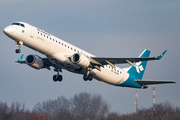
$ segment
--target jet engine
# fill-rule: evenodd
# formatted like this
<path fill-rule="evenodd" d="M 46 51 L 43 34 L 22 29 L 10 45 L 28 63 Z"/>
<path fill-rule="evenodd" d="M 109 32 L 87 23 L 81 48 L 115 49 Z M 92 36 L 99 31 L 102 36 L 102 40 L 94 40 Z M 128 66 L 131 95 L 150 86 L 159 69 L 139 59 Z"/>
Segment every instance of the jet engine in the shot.
<path fill-rule="evenodd" d="M 78 66 L 86 68 L 87 67 L 90 65 L 90 60 L 85 56 L 81 54 L 77 53 L 76 53 L 72 55 L 71 58 L 72 63 L 79 65 Z"/>
<path fill-rule="evenodd" d="M 27 65 L 28 65 L 33 68 L 38 69 L 42 69 L 44 65 L 44 63 L 42 59 L 40 59 L 42 58 L 36 55 L 29 55 L 25 58 L 27 59 L 25 60 Z"/>

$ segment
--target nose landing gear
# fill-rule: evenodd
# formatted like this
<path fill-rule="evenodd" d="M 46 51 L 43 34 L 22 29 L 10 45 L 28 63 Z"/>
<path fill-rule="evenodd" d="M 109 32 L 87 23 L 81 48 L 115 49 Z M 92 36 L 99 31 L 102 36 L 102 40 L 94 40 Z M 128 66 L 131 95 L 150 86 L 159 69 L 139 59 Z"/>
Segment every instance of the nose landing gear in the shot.
<path fill-rule="evenodd" d="M 15 42 L 16 45 L 17 43 L 17 45 L 19 49 L 14 50 L 16 51 L 14 52 L 19 53 L 21 52 L 20 47 L 21 49 L 21 45 L 23 45 L 23 42 L 19 41 Z"/>
<path fill-rule="evenodd" d="M 20 49 L 16 49 L 15 51 L 16 53 L 20 53 L 22 51 Z"/>
<path fill-rule="evenodd" d="M 62 75 L 54 75 L 53 77 L 53 81 L 56 82 L 58 81 L 61 82 L 63 78 Z"/>

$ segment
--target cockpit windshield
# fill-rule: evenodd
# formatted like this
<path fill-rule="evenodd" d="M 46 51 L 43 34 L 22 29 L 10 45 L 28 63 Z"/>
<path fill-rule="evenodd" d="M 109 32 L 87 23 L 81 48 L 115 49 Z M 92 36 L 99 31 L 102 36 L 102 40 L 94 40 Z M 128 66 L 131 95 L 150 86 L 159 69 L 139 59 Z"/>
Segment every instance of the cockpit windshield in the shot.
<path fill-rule="evenodd" d="M 17 25 L 18 26 L 25 27 L 25 25 L 20 23 L 12 23 L 12 25 Z"/>

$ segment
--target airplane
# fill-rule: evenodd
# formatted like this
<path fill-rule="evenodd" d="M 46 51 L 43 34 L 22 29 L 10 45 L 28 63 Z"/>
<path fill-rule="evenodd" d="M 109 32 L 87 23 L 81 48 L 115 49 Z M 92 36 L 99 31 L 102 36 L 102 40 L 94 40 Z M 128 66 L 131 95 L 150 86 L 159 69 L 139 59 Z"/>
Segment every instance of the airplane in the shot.
<path fill-rule="evenodd" d="M 28 55 L 24 61 L 23 59 L 23 55 L 15 62 L 22 64 L 26 64 L 33 68 L 38 70 L 45 68 L 49 70 L 53 67 L 55 72 L 57 72 L 57 74 L 53 76 L 53 82 L 62 81 L 63 77 L 59 73 L 64 69 L 71 72 L 83 75 L 84 81 L 92 81 L 93 78 L 103 83 L 121 87 L 139 88 L 140 89 L 148 88 L 148 85 L 160 84 L 171 83 L 177 83 L 174 81 L 166 81 L 142 80 L 144 72 L 146 67 L 147 61 L 152 60 L 159 60 L 163 57 L 167 50 L 164 51 L 161 55 L 154 57 L 149 57 L 150 52 L 147 48 L 141 53 L 139 57 L 135 58 L 109 58 L 97 57 L 67 42 L 60 39 L 45 31 L 24 22 L 15 22 L 10 25 L 4 28 L 3 32 L 10 38 L 15 41 L 15 44 L 17 44 L 18 49 L 15 50 L 16 54 L 21 52 L 21 45 L 25 45 L 25 46 L 30 48 L 45 55 L 47 57 L 41 57 L 37 55 L 33 54 Z M 120 68 L 114 65 L 116 64 L 128 63 L 131 66 L 127 68 Z"/>

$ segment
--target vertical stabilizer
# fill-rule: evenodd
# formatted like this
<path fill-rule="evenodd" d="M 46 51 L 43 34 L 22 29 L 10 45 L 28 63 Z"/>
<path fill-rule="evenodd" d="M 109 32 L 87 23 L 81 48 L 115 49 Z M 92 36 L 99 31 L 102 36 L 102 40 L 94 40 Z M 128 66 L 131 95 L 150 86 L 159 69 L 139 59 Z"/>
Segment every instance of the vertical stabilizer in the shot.
<path fill-rule="evenodd" d="M 147 61 L 139 61 L 141 62 L 136 62 L 134 63 L 135 67 L 132 66 L 128 69 L 130 70 L 127 70 L 128 73 L 133 76 L 136 77 L 136 78 L 141 80 L 143 77 L 144 73 L 147 63 Z M 150 51 L 146 49 L 141 53 L 142 54 L 138 57 L 149 57 L 150 53 Z"/>

